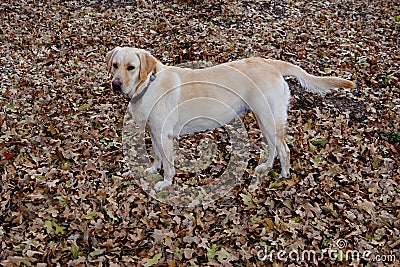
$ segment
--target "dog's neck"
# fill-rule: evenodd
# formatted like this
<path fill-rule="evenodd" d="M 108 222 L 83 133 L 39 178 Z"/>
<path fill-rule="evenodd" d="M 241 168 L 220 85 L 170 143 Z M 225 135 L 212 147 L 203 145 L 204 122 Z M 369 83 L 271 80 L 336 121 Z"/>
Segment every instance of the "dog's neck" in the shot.
<path fill-rule="evenodd" d="M 149 78 L 147 83 L 145 87 L 138 93 L 131 98 L 130 103 L 133 104 L 134 104 L 140 100 L 144 95 L 153 81 L 156 79 L 156 72 L 153 70 L 151 73 L 150 78 Z M 139 87 L 141 86 L 140 84 Z"/>

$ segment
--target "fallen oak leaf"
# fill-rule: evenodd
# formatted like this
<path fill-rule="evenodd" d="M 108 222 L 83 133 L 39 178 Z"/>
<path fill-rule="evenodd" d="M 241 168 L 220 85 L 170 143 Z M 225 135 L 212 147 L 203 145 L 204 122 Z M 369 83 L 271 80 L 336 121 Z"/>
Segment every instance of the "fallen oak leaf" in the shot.
<path fill-rule="evenodd" d="M 29 258 L 35 256 L 37 254 L 42 255 L 43 253 L 44 252 L 29 250 L 28 251 L 27 249 L 26 254 Z"/>
<path fill-rule="evenodd" d="M 283 183 L 284 182 L 278 181 L 276 182 L 274 182 L 270 184 L 268 188 L 270 189 L 274 189 L 277 188 L 282 187 Z"/>
<path fill-rule="evenodd" d="M 95 211 L 93 211 L 89 212 L 89 210 L 87 214 L 82 216 L 82 218 L 89 220 L 93 220 L 97 218 L 98 216 L 97 212 Z"/>
<path fill-rule="evenodd" d="M 47 220 L 46 220 L 44 224 L 44 228 L 46 229 L 47 234 L 49 234 L 53 232 L 52 223 L 51 221 Z"/>
<path fill-rule="evenodd" d="M 78 259 L 79 255 L 79 251 L 77 247 L 74 245 L 72 245 L 70 249 L 71 254 L 72 252 L 72 257 L 70 257 L 74 260 Z"/>
<path fill-rule="evenodd" d="M 112 220 L 117 221 L 118 221 L 118 219 L 107 206 L 103 206 L 103 208 L 106 212 L 106 213 Z"/>
<path fill-rule="evenodd" d="M 91 255 L 92 257 L 102 255 L 105 251 L 105 249 L 95 249 L 94 251 L 90 253 L 90 257 Z"/>
<path fill-rule="evenodd" d="M 28 257 L 12 256 L 8 258 L 6 262 L 2 262 L 5 263 L 8 261 L 10 263 L 12 263 L 18 266 L 24 265 L 25 266 L 32 266 L 32 263 L 36 262 L 37 260 L 36 258 Z"/>
<path fill-rule="evenodd" d="M 207 257 L 211 259 L 213 259 L 215 256 L 216 252 L 218 248 L 216 244 L 212 244 L 211 248 L 206 248 L 207 250 Z"/>
<path fill-rule="evenodd" d="M 146 267 L 154 266 L 154 265 L 158 264 L 160 259 L 161 259 L 162 255 L 162 253 L 159 253 L 155 255 L 152 258 L 148 259 L 144 259 L 144 263 L 143 266 Z"/>
<path fill-rule="evenodd" d="M 321 139 L 319 140 L 311 140 L 310 143 L 315 146 L 326 146 L 324 145 L 328 144 L 329 141 L 325 139 Z"/>
<path fill-rule="evenodd" d="M 80 106 L 75 110 L 80 111 L 87 109 L 91 107 L 91 104 L 89 103 L 85 103 L 87 104 L 84 104 Z"/>
<path fill-rule="evenodd" d="M 240 193 L 242 194 L 238 194 L 241 196 L 243 203 L 245 206 L 245 210 L 249 210 L 250 209 L 256 208 L 256 206 L 253 201 L 253 198 L 251 194 L 245 195 L 247 194 Z"/>
<path fill-rule="evenodd" d="M 223 248 L 222 248 L 215 253 L 215 254 L 217 257 L 219 262 L 225 264 L 227 264 L 232 261 L 235 260 L 235 257 L 225 249 Z"/>
<path fill-rule="evenodd" d="M 53 228 L 54 226 L 55 228 L 55 232 L 56 236 L 58 234 L 65 234 L 65 228 L 67 227 L 59 226 L 54 220 L 52 223 Z"/>

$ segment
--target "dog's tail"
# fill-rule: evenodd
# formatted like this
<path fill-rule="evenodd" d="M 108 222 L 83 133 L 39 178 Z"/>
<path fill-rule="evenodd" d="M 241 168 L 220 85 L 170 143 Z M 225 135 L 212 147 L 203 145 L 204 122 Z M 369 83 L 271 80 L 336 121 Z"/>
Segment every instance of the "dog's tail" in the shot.
<path fill-rule="evenodd" d="M 316 93 L 326 93 L 330 91 L 330 89 L 337 88 L 355 88 L 356 84 L 351 81 L 344 79 L 336 77 L 319 77 L 309 74 L 304 70 L 298 66 L 283 61 L 277 60 L 272 60 L 273 65 L 278 68 L 282 76 L 293 76 L 297 78 L 303 87 L 309 91 Z"/>

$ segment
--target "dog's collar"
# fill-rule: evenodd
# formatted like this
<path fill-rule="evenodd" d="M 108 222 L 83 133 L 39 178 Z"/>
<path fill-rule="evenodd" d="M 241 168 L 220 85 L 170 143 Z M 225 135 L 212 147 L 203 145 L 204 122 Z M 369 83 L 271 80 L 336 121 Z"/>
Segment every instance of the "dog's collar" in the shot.
<path fill-rule="evenodd" d="M 146 92 L 148 89 L 151 83 L 156 79 L 156 75 L 154 71 L 153 71 L 149 79 L 149 81 L 143 90 L 142 90 L 137 94 L 131 98 L 130 102 L 133 104 L 134 104 L 140 100 Z"/>

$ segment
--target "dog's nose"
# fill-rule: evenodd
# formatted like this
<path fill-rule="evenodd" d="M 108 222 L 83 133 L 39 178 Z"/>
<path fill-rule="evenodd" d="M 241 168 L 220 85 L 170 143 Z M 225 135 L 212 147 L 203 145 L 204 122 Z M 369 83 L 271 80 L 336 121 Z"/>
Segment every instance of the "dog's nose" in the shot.
<path fill-rule="evenodd" d="M 118 78 L 117 78 L 113 80 L 112 83 L 112 89 L 115 91 L 121 91 L 122 83 L 122 81 Z"/>

